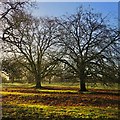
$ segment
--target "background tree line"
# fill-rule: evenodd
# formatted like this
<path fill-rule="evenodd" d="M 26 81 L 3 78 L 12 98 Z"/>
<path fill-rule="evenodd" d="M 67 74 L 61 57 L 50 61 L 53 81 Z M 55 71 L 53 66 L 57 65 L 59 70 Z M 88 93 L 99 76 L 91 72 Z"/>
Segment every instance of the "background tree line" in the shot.
<path fill-rule="evenodd" d="M 54 17 L 56 18 L 43 17 L 45 18 L 37 18 L 31 14 L 26 9 L 27 6 L 32 5 L 27 2 L 3 2 L 4 9 L 0 19 L 2 24 L 1 23 L 2 32 L 1 39 L 3 46 L 3 50 L 7 53 L 9 57 L 15 59 L 4 59 L 3 64 L 3 69 L 7 71 L 10 75 L 13 71 L 12 77 L 17 76 L 17 70 L 19 76 L 27 71 L 26 73 L 31 75 L 36 84 L 36 88 L 41 88 L 41 81 L 46 80 L 44 79 L 55 77 L 59 77 L 64 80 L 65 79 L 70 79 L 75 78 L 74 80 L 78 79 L 80 83 L 80 91 L 86 91 L 85 82 L 100 82 L 106 84 L 112 82 L 118 82 L 120 75 L 120 51 L 119 53 L 120 47 L 120 31 L 115 27 L 109 25 L 106 21 L 106 17 L 104 17 L 99 13 L 95 13 L 92 7 L 86 10 L 82 6 L 77 9 L 76 13 L 72 15 L 60 18 Z M 12 61 L 11 68 L 9 65 Z"/>

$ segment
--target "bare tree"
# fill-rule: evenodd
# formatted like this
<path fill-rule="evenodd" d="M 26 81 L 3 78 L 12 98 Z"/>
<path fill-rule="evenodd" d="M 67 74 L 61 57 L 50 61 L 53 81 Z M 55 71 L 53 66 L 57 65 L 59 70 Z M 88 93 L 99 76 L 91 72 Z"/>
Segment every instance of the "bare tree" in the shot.
<path fill-rule="evenodd" d="M 30 3 L 26 1 L 24 2 L 17 2 L 13 1 L 9 2 L 5 1 L 2 1 L 0 5 L 0 11 L 1 9 L 0 14 L 0 23 L 1 25 L 4 20 L 4 23 L 8 24 L 6 25 L 6 29 L 10 29 L 13 25 L 12 21 L 11 20 L 11 19 L 13 12 L 16 13 L 21 11 L 21 12 L 25 11 L 26 6 Z"/>
<path fill-rule="evenodd" d="M 110 79 L 110 78 L 111 74 L 115 76 L 114 70 L 116 65 L 116 62 L 114 58 L 113 46 L 115 49 L 115 45 L 117 47 L 120 45 L 119 36 L 120 33 L 116 29 L 109 26 L 106 22 L 106 17 L 102 17 L 102 15 L 98 13 L 94 13 L 92 9 L 87 10 L 83 10 L 83 9 L 84 8 L 80 7 L 77 12 L 73 15 L 60 19 L 56 20 L 59 25 L 59 35 L 60 33 L 59 40 L 59 44 L 58 44 L 62 49 L 63 50 L 59 51 L 64 53 L 64 57 L 59 57 L 56 59 L 66 64 L 74 70 L 80 81 L 80 90 L 82 91 L 86 91 L 86 89 L 85 84 L 87 80 L 92 80 L 91 82 L 101 81 L 102 82 L 106 83 L 105 79 Z M 112 77 L 111 77 L 112 80 L 114 78 Z"/>
<path fill-rule="evenodd" d="M 35 18 L 31 15 L 23 11 L 12 12 L 10 19 L 11 23 L 7 22 L 7 26 L 12 25 L 12 27 L 9 27 L 9 29 L 6 28 L 6 24 L 3 24 L 5 29 L 3 29 L 3 34 L 2 39 L 4 42 L 5 43 L 4 46 L 4 48 L 6 43 L 6 51 L 9 52 L 14 53 L 14 55 L 18 58 L 23 59 L 28 64 L 23 64 L 34 76 L 36 83 L 36 88 L 41 88 L 41 83 L 42 79 L 49 75 L 51 71 L 55 66 L 55 61 L 53 61 L 50 57 L 49 53 L 53 48 L 54 43 L 55 45 L 55 39 L 56 37 L 54 33 L 56 32 L 56 25 L 54 21 L 54 20 L 47 18 L 41 18 L 39 19 Z"/>
<path fill-rule="evenodd" d="M 3 52 L 2 48 L 4 45 L 3 44 L 2 37 L 3 31 L 2 30 L 3 24 L 6 25 L 6 30 L 13 28 L 12 27 L 12 23 L 10 19 L 11 19 L 11 16 L 13 12 L 16 12 L 17 14 L 17 11 L 24 11 L 26 6 L 29 4 L 30 6 L 30 1 L 6 1 L 2 0 L 4 1 L 0 1 L 0 57 L 1 61 L 0 62 L 3 63 L 1 62 L 4 56 L 4 50 Z"/>

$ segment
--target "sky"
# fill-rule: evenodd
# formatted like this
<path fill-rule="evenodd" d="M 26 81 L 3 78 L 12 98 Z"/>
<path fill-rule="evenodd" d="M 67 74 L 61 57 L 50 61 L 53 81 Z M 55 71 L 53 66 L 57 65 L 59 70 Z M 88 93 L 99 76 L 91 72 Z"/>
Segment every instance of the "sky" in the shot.
<path fill-rule="evenodd" d="M 55 0 L 37 0 L 35 1 L 39 1 L 37 3 L 36 9 L 33 9 L 32 7 L 32 11 L 35 16 L 47 16 L 51 17 L 51 16 L 55 17 L 59 17 L 66 14 L 66 13 L 71 14 L 75 13 L 77 8 L 82 5 L 84 5 L 82 6 L 86 8 L 90 5 L 93 9 L 94 7 L 95 12 L 99 12 L 103 14 L 103 16 L 104 16 L 108 15 L 108 19 L 110 20 L 111 25 L 119 26 L 118 25 L 118 19 L 117 21 L 118 15 L 118 0 L 106 0 L 107 1 L 113 1 L 111 2 L 106 2 L 105 3 L 105 0 L 95 0 L 96 1 L 101 1 L 101 2 L 71 2 L 74 1 L 82 1 L 80 0 L 62 0 L 61 1 L 70 1 L 68 2 L 60 2 L 59 3 L 60 0 L 56 0 L 57 2 L 56 3 Z M 1 57 L 1 50 L 0 52 L 0 59 Z M 47 2 L 49 1 L 54 1 L 55 2 L 51 2 Z M 120 3 L 119 5 L 119 11 L 120 9 Z M 46 2 L 41 2 L 43 1 L 48 1 Z M 84 1 L 88 1 L 88 0 L 84 0 Z M 92 0 L 90 0 L 89 1 L 94 1 Z M 103 3 L 102 1 L 104 1 L 104 2 Z"/>
<path fill-rule="evenodd" d="M 59 17 L 66 14 L 70 14 L 75 13 L 77 8 L 82 5 L 82 6 L 86 8 L 90 5 L 94 10 L 96 12 L 102 13 L 104 17 L 105 16 L 108 15 L 108 19 L 110 20 L 111 24 L 113 24 L 117 25 L 118 23 L 117 19 L 118 17 L 118 2 L 37 2 L 37 6 L 35 10 L 32 11 L 35 16 L 47 16 L 51 17 L 51 16 L 55 17 Z"/>
<path fill-rule="evenodd" d="M 82 5 L 85 7 L 88 7 L 89 5 L 96 10 L 103 13 L 103 14 L 106 13 L 104 14 L 111 12 L 112 14 L 117 13 L 118 13 L 118 3 L 116 2 L 37 2 L 37 7 L 35 11 L 37 12 L 34 14 L 39 15 L 46 16 L 44 15 L 55 16 L 59 16 L 65 14 L 66 12 L 71 13 L 75 12 L 76 8 Z"/>
<path fill-rule="evenodd" d="M 118 2 L 120 0 L 32 0 L 32 1 L 45 2 Z M 20 1 L 25 1 L 23 0 L 17 0 Z M 4 1 L 5 0 L 3 0 L 3 1 Z"/>

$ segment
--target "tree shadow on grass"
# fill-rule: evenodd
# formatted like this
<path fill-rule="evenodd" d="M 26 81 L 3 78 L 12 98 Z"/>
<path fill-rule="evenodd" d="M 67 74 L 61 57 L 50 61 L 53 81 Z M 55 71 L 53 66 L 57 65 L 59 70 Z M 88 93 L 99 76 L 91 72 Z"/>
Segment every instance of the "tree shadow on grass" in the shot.
<path fill-rule="evenodd" d="M 29 118 L 4 118 L 3 116 L 2 120 L 101 120 L 101 118 L 91 119 L 93 118 L 74 118 L 70 117 L 62 118 L 36 118 L 38 119 L 34 118 L 36 119 L 32 118 L 27 117 Z M 112 118 L 102 118 L 102 120 L 118 120 L 120 119 Z"/>
<path fill-rule="evenodd" d="M 96 94 L 107 95 L 114 95 L 119 96 L 119 93 L 120 91 L 115 92 L 107 91 L 90 91 L 90 94 L 94 94 L 98 95 Z"/>
<path fill-rule="evenodd" d="M 77 93 L 84 94 L 97 94 L 110 95 L 114 95 L 119 96 L 120 91 L 118 90 L 115 91 L 107 90 L 104 91 L 100 90 L 99 91 L 94 89 L 94 90 L 81 91 L 77 88 L 73 88 L 63 87 L 57 87 L 49 86 L 45 86 L 40 89 L 47 90 L 76 90 L 76 92 L 65 92 L 68 93 L 72 94 L 70 93 L 75 94 L 79 94 Z M 56 93 L 56 92 L 55 91 L 55 93 Z"/>
<path fill-rule="evenodd" d="M 41 89 L 50 90 L 78 90 L 78 88 L 72 87 L 67 87 L 63 86 L 65 87 L 61 86 L 63 87 L 57 86 L 42 86 Z M 35 87 L 34 86 L 34 88 L 35 88 Z"/>

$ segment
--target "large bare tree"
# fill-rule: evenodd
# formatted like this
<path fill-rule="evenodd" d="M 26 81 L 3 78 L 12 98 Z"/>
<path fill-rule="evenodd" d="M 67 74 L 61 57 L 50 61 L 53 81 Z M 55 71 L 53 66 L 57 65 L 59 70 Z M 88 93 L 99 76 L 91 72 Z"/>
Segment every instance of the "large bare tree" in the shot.
<path fill-rule="evenodd" d="M 81 6 L 76 13 L 70 16 L 64 17 L 66 18 L 58 19 L 56 20 L 59 25 L 59 35 L 60 33 L 59 39 L 59 43 L 58 45 L 62 48 L 60 52 L 61 52 L 65 53 L 63 57 L 59 57 L 56 59 L 66 64 L 74 70 L 76 74 L 80 81 L 80 90 L 82 91 L 86 91 L 86 87 L 85 84 L 87 80 L 91 80 L 95 82 L 97 81 L 104 82 L 105 84 L 109 81 L 106 82 L 105 80 L 109 80 L 112 79 L 114 82 L 114 78 L 116 74 L 114 71 L 116 71 L 116 60 L 114 59 L 115 53 L 114 55 L 114 50 L 116 47 L 119 52 L 120 48 L 120 40 L 119 31 L 115 28 L 110 27 L 107 23 L 106 18 L 107 17 L 102 17 L 102 15 L 98 13 L 93 12 L 91 8 L 87 10 L 84 10 Z M 120 58 L 120 53 L 119 56 Z"/>
<path fill-rule="evenodd" d="M 55 43 L 55 39 L 56 37 L 54 33 L 56 32 L 56 25 L 54 21 L 48 18 L 39 18 L 39 19 L 34 17 L 30 14 L 28 14 L 24 11 L 20 10 L 21 11 L 17 10 L 12 12 L 10 18 L 9 16 L 10 21 L 5 22 L 5 24 L 3 20 L 3 34 L 2 39 L 4 42 L 5 43 L 4 46 L 7 52 L 11 52 L 13 54 L 18 58 L 23 60 L 28 64 L 23 64 L 34 76 L 34 78 L 36 82 L 36 88 L 41 88 L 41 83 L 42 79 L 49 75 L 52 70 L 55 66 L 55 64 L 56 62 L 51 59 L 50 56 L 50 51 L 52 51 L 53 47 L 53 46 Z M 6 43 L 6 47 L 5 45 Z"/>

